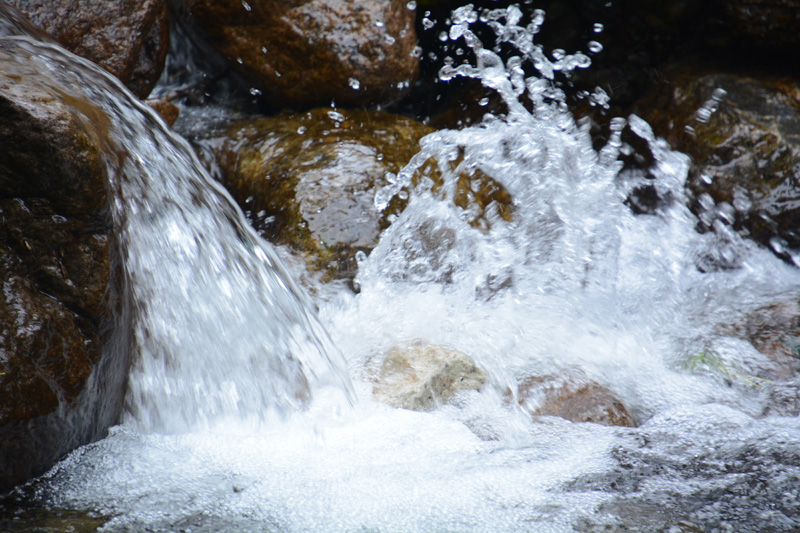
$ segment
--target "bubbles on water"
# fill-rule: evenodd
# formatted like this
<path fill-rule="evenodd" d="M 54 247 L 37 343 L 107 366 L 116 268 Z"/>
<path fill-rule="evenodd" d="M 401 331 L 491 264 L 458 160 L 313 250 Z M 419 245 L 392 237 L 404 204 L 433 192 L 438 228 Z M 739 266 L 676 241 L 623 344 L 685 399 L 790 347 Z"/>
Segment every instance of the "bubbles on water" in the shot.
<path fill-rule="evenodd" d="M 413 0 L 410 0 L 406 5 L 407 9 L 411 11 L 415 11 L 417 8 L 417 2 Z"/>
<path fill-rule="evenodd" d="M 349 77 L 348 84 L 352 89 L 357 91 L 360 89 L 361 85 L 359 80 L 355 78 L 350 78 Z"/>

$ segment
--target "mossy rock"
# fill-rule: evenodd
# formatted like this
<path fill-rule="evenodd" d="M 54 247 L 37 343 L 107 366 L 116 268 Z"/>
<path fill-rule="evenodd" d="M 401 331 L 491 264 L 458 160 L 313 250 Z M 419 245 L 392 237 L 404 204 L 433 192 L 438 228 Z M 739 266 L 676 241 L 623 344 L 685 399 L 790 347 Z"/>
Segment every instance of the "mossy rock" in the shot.
<path fill-rule="evenodd" d="M 400 194 L 381 212 L 373 205 L 376 192 L 418 152 L 420 139 L 434 130 L 417 121 L 385 112 L 320 108 L 299 114 L 262 118 L 234 124 L 209 138 L 197 141 L 201 154 L 205 154 L 214 171 L 245 211 L 254 227 L 267 239 L 280 244 L 287 244 L 304 254 L 310 267 L 325 272 L 325 279 L 351 279 L 355 274 L 355 254 L 359 251 L 369 252 L 377 243 L 381 232 L 407 204 Z M 477 214 L 472 222 L 479 225 L 486 224 L 481 218 L 487 205 L 494 202 L 502 216 L 509 219 L 511 198 L 500 185 L 482 174 L 459 177 L 455 203 L 462 207 L 472 207 Z M 429 162 L 417 173 L 416 180 L 423 174 L 435 180 L 434 191 L 439 191 L 441 180 L 433 162 Z"/>
<path fill-rule="evenodd" d="M 790 259 L 786 249 L 800 249 L 800 191 L 796 184 L 800 171 L 800 87 L 790 79 L 754 79 L 747 76 L 676 68 L 665 72 L 661 87 L 637 105 L 642 116 L 649 121 L 657 135 L 665 137 L 675 148 L 691 156 L 692 164 L 687 186 L 692 198 L 691 207 L 700 219 L 700 229 L 709 229 L 718 218 L 730 223 L 742 234 L 770 248 L 783 259 Z"/>

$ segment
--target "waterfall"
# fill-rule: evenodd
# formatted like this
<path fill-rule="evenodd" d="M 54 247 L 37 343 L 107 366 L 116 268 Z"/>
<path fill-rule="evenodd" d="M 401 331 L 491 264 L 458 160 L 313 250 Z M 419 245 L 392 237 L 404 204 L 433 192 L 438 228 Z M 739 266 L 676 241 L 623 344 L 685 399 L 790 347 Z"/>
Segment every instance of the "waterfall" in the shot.
<path fill-rule="evenodd" d="M 104 149 L 111 190 L 110 214 L 121 246 L 119 252 L 126 285 L 135 311 L 133 338 L 136 345 L 126 404 L 125 423 L 142 431 L 178 432 L 212 426 L 221 421 L 258 424 L 269 418 L 281 418 L 304 406 L 319 388 L 329 386 L 339 389 L 345 397 L 352 398 L 352 387 L 342 356 L 318 320 L 312 303 L 292 278 L 272 247 L 254 232 L 229 194 L 207 174 L 186 142 L 169 131 L 151 109 L 138 101 L 117 81 L 96 66 L 57 47 L 22 37 L 13 40 L 32 62 L 25 67 L 49 74 L 73 92 L 62 96 L 64 101 L 75 106 L 74 111 L 106 132 Z"/>

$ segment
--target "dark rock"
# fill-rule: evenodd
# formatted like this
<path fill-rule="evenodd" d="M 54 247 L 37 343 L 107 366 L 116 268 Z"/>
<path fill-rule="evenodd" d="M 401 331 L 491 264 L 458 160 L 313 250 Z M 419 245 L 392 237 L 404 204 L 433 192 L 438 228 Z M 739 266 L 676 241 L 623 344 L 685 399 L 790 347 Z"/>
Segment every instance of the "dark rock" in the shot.
<path fill-rule="evenodd" d="M 800 175 L 800 86 L 787 79 L 754 79 L 741 75 L 699 72 L 687 69 L 667 71 L 659 89 L 638 104 L 642 116 L 649 121 L 657 135 L 665 137 L 675 148 L 691 156 L 693 161 L 687 185 L 693 197 L 692 209 L 701 219 L 701 229 L 707 229 L 718 219 L 731 224 L 743 234 L 773 249 L 776 254 L 786 259 L 790 257 L 790 250 L 800 248 L 800 190 L 797 186 Z"/>
<path fill-rule="evenodd" d="M 724 12 L 731 28 L 744 40 L 761 48 L 785 51 L 786 47 L 796 47 L 800 45 L 800 2 L 796 0 L 717 0 L 716 3 Z"/>
<path fill-rule="evenodd" d="M 352 278 L 357 268 L 353 257 L 357 251 L 369 252 L 377 243 L 381 230 L 388 226 L 390 216 L 399 213 L 405 206 L 405 201 L 396 198 L 382 213 L 376 210 L 373 201 L 377 190 L 388 184 L 386 172 L 397 173 L 419 150 L 419 139 L 433 130 L 413 120 L 389 113 L 348 110 L 318 109 L 296 115 L 265 118 L 234 124 L 218 136 L 198 141 L 201 153 L 215 162 L 213 171 L 231 192 L 262 236 L 278 243 L 287 244 L 304 253 L 311 266 L 327 273 L 327 278 Z M 487 177 L 463 177 L 455 203 L 466 208 L 471 193 L 480 210 L 495 200 L 507 216 L 510 200 L 505 190 Z"/>
<path fill-rule="evenodd" d="M 232 68 L 253 81 L 274 105 L 301 108 L 330 104 L 332 100 L 341 105 L 359 106 L 390 102 L 405 94 L 416 79 L 418 72 L 418 58 L 414 51 L 416 44 L 413 11 L 408 9 L 406 0 L 369 0 L 354 2 L 339 0 L 300 0 L 289 2 L 274 0 L 185 0 L 185 6 L 212 46 L 227 58 Z"/>
<path fill-rule="evenodd" d="M 51 49 L 30 50 L 27 42 L 0 38 L 0 180 L 0 279 L 3 283 L 3 294 L 0 298 L 0 491 L 5 491 L 52 466 L 63 455 L 80 445 L 102 437 L 108 426 L 117 422 L 121 408 L 130 342 L 110 333 L 114 325 L 107 306 L 115 305 L 120 323 L 128 319 L 118 298 L 120 278 L 113 264 L 115 240 L 107 214 L 109 198 L 109 177 L 106 161 L 108 117 L 91 101 L 78 97 L 72 87 L 42 71 L 34 60 Z"/>
<path fill-rule="evenodd" d="M 517 398 L 521 406 L 534 416 L 557 416 L 573 422 L 590 422 L 608 426 L 636 427 L 638 424 L 635 417 L 631 414 L 623 403 L 613 392 L 599 384 L 574 373 L 568 373 L 562 376 L 529 377 L 520 384 Z"/>
<path fill-rule="evenodd" d="M 166 0 L 122 0 L 111 2 L 104 0 L 64 0 L 45 2 L 30 0 L 9 0 L 10 4 L 15 6 L 28 16 L 32 22 L 52 35 L 69 50 L 96 63 L 118 78 L 140 98 L 147 97 L 161 74 L 169 47 L 169 26 Z"/>
<path fill-rule="evenodd" d="M 473 390 L 480 391 L 487 379 L 485 372 L 470 358 L 461 352 L 443 346 L 431 344 L 418 340 L 408 344 L 395 346 L 388 350 L 382 364 L 379 377 L 373 388 L 375 399 L 393 406 L 410 410 L 423 411 L 435 409 L 438 405 L 449 403 L 458 392 Z"/>

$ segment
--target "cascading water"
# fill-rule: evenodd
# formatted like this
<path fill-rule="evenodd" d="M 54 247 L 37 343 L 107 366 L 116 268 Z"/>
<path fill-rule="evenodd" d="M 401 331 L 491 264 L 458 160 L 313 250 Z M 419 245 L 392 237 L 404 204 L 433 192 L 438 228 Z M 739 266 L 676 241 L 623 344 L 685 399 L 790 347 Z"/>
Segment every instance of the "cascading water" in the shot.
<path fill-rule="evenodd" d="M 768 388 L 718 371 L 692 372 L 687 364 L 706 349 L 716 326 L 756 308 L 800 294 L 800 272 L 733 234 L 699 234 L 682 198 L 687 159 L 653 137 L 648 124 L 634 116 L 616 121 L 609 145 L 595 152 L 586 127 L 576 124 L 550 80 L 554 71 L 588 66 L 583 53 L 549 60 L 532 40 L 540 20 L 521 28 L 516 8 L 479 13 L 468 6 L 454 13 L 450 38 L 466 40 L 478 59 L 477 65 L 450 66 L 442 74 L 476 77 L 502 95 L 510 112 L 461 131 L 439 131 L 423 139 L 420 153 L 375 198 L 379 207 L 404 190 L 410 195 L 408 207 L 387 229 L 370 257 L 359 257 L 358 295 L 343 292 L 320 303 L 319 318 L 331 334 L 331 343 L 270 248 L 254 237 L 229 199 L 198 167 L 189 149 L 134 103 L 113 99 L 100 88 L 91 95 L 115 117 L 113 141 L 124 144 L 134 156 L 123 162 L 114 214 L 126 242 L 125 261 L 140 318 L 137 340 L 141 356 L 131 377 L 130 416 L 105 439 L 75 452 L 35 484 L 35 498 L 51 507 L 86 510 L 109 518 L 105 530 L 402 531 L 554 531 L 615 529 L 791 530 L 800 524 L 800 423 L 796 417 L 761 416 L 771 400 Z M 491 377 L 483 391 L 464 394 L 453 404 L 425 413 L 390 408 L 372 400 L 370 377 L 377 357 L 395 343 L 417 338 L 448 345 L 469 354 Z M 548 418 L 535 421 L 508 399 L 507 389 L 525 376 L 554 374 L 575 369 L 614 391 L 644 424 L 637 428 L 615 428 Z M 656 215 L 635 216 L 622 202 L 640 177 L 617 162 L 625 123 L 651 146 L 656 187 L 672 199 Z M 455 175 L 480 171 L 501 183 L 514 199 L 513 218 L 508 222 L 488 209 L 485 228 L 471 226 L 474 214 L 452 204 Z M 722 367 L 752 377 L 772 365 L 736 339 L 718 338 L 713 347 Z M 501 41 L 516 46 L 520 56 L 505 63 L 472 35 L 469 25 L 482 15 Z M 723 238 L 738 268 L 701 272 L 696 263 L 715 251 Z M 446 180 L 439 190 L 422 180 L 412 187 L 411 175 L 433 157 Z M 338 391 L 350 390 L 335 344 L 343 353 L 360 402 L 344 409 Z M 44 69 L 68 61 L 46 46 L 29 44 Z M 542 74 L 526 78 L 522 66 L 529 61 Z M 252 418 L 270 423 L 242 425 Z"/>

